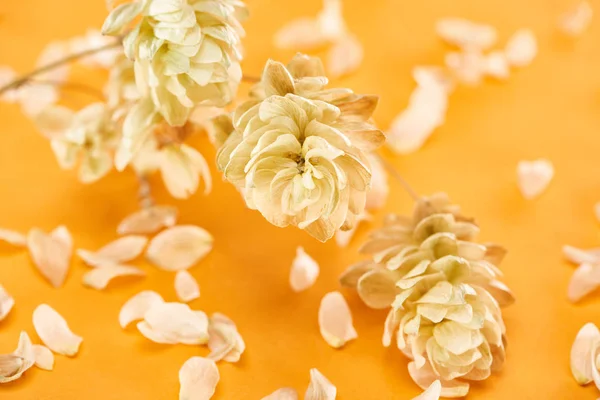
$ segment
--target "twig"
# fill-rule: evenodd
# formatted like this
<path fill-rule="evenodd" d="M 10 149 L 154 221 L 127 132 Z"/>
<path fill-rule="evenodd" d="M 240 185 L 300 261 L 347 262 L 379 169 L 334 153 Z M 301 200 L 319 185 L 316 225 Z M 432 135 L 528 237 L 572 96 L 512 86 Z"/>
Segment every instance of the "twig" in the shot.
<path fill-rule="evenodd" d="M 66 57 L 53 62 L 21 76 L 1 87 L 0 88 L 0 95 L 9 90 L 17 88 L 26 83 L 34 77 L 38 75 L 52 70 L 63 65 L 77 60 L 84 57 L 121 46 L 122 44 L 122 39 L 120 36 L 119 39 L 113 43 L 110 43 L 106 45 L 72 54 Z"/>
<path fill-rule="evenodd" d="M 418 201 L 422 198 L 418 194 L 408 183 L 399 173 L 394 166 L 380 155 L 376 154 L 377 157 L 384 166 L 388 171 L 402 186 L 405 191 L 412 197 L 414 201 Z"/>
<path fill-rule="evenodd" d="M 154 204 L 154 200 L 151 193 L 151 186 L 148 179 L 147 175 L 143 174 L 138 174 L 139 189 L 138 190 L 138 196 L 140 207 L 144 209 L 152 207 Z"/>
<path fill-rule="evenodd" d="M 247 75 L 243 75 L 241 80 L 250 83 L 257 83 L 261 81 L 261 78 L 259 77 Z"/>
<path fill-rule="evenodd" d="M 101 91 L 91 86 L 84 84 L 73 82 L 66 82 L 47 80 L 30 80 L 29 82 L 34 84 L 38 84 L 55 86 L 59 86 L 63 89 L 78 91 L 82 92 L 95 97 L 101 100 L 104 100 L 104 95 Z"/>

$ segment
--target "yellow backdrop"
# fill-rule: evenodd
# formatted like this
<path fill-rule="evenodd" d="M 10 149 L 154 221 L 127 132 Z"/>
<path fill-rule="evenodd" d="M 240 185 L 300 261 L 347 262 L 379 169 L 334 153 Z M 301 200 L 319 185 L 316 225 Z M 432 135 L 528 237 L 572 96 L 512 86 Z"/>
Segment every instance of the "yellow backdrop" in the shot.
<path fill-rule="evenodd" d="M 510 251 L 502 267 L 518 301 L 505 312 L 509 345 L 505 371 L 484 383 L 473 385 L 469 399 L 596 399 L 596 388 L 579 388 L 569 373 L 569 349 L 577 330 L 588 321 L 600 323 L 600 297 L 595 295 L 575 306 L 566 301 L 566 287 L 573 268 L 561 259 L 561 245 L 568 243 L 587 247 L 598 245 L 598 225 L 591 209 L 600 196 L 600 22 L 577 41 L 567 40 L 555 31 L 556 18 L 570 3 L 565 0 L 369 0 L 345 0 L 345 17 L 366 48 L 366 58 L 358 73 L 338 82 L 359 92 L 382 96 L 376 119 L 383 128 L 406 106 L 413 84 L 410 68 L 419 64 L 440 64 L 447 49 L 433 33 L 437 18 L 457 15 L 497 26 L 502 44 L 517 28 L 531 27 L 539 39 L 539 56 L 530 67 L 515 71 L 507 83 L 488 81 L 476 88 L 459 88 L 451 97 L 447 121 L 418 153 L 402 157 L 383 152 L 420 194 L 446 190 L 468 215 L 476 216 L 482 229 L 482 240 L 503 243 Z M 397 349 L 384 349 L 380 341 L 385 312 L 367 309 L 353 292 L 344 292 L 352 309 L 359 338 L 340 350 L 331 349 L 318 334 L 317 308 L 324 293 L 339 289 L 337 277 L 349 264 L 359 259 L 356 248 L 385 212 L 408 212 L 412 201 L 395 183 L 387 207 L 376 215 L 376 222 L 361 228 L 349 249 L 340 249 L 332 242 L 322 245 L 298 230 L 272 227 L 256 212 L 248 210 L 232 186 L 222 182 L 214 168 L 215 188 L 208 198 L 198 194 L 186 201 L 172 202 L 158 179 L 152 182 L 159 203 L 175 203 L 181 210 L 180 222 L 197 224 L 209 230 L 216 238 L 214 251 L 190 272 L 200 281 L 202 296 L 191 305 L 207 312 L 221 311 L 235 319 L 248 347 L 238 364 L 220 363 L 221 379 L 215 399 L 256 400 L 283 385 L 306 390 L 310 368 L 316 367 L 338 387 L 339 398 L 365 400 L 409 399 L 421 392 L 407 375 L 407 361 Z M 5 321 L 0 322 L 0 352 L 12 352 L 20 330 L 27 330 L 37 342 L 30 316 L 39 303 L 46 302 L 63 314 L 74 331 L 85 338 L 80 353 L 72 360 L 58 355 L 53 373 L 31 368 L 21 380 L 0 387 L 0 398 L 8 400 L 72 399 L 76 400 L 177 399 L 179 366 L 190 356 L 207 354 L 207 349 L 181 345 L 165 346 L 151 343 L 132 328 L 122 331 L 116 318 L 121 305 L 133 294 L 151 288 L 174 300 L 173 276 L 139 261 L 149 275 L 145 280 L 114 284 L 101 293 L 81 286 L 85 265 L 75 259 L 64 288 L 52 289 L 33 268 L 26 252 L 3 249 L 0 259 L 0 282 L 16 298 L 16 307 Z M 48 144 L 16 106 L 0 104 L 0 226 L 26 231 L 33 226 L 49 229 L 64 223 L 71 229 L 77 247 L 95 249 L 116 237 L 116 224 L 136 208 L 136 181 L 132 173 L 112 174 L 89 187 L 77 182 L 74 173 L 60 171 Z M 26 73 L 48 41 L 83 34 L 88 27 L 99 27 L 106 14 L 103 0 L 5 0 L 0 3 L 0 65 L 9 64 Z M 273 48 L 272 34 L 292 18 L 317 13 L 319 0 L 249 0 L 252 17 L 247 23 L 245 73 L 257 76 L 268 57 L 286 61 L 294 54 Z M 517 191 L 515 170 L 518 160 L 546 157 L 554 162 L 557 175 L 545 195 L 534 201 L 525 201 Z M 319 261 L 322 273 L 314 287 L 295 295 L 288 286 L 289 266 L 299 244 Z M 98 81 L 102 75 L 76 70 L 74 81 Z M 199 136 L 196 143 L 211 161 L 215 153 L 206 139 Z"/>

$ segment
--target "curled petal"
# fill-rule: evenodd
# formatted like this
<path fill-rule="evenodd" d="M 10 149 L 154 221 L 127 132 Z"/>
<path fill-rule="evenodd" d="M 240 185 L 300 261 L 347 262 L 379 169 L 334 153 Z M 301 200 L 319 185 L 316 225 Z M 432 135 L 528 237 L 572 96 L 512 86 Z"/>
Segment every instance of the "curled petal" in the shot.
<path fill-rule="evenodd" d="M 203 312 L 191 310 L 188 305 L 180 303 L 156 303 L 144 314 L 144 320 L 137 325 L 141 333 L 149 339 L 158 343 L 163 343 L 170 344 L 179 343 L 191 345 L 203 344 L 208 342 L 209 337 L 208 330 L 208 318 Z"/>
<path fill-rule="evenodd" d="M 45 304 L 41 304 L 33 311 L 33 324 L 37 334 L 45 345 L 55 353 L 71 356 L 75 356 L 79 349 L 80 345 L 83 340 L 80 336 L 75 335 L 70 329 L 63 317 L 51 307 Z"/>
<path fill-rule="evenodd" d="M 293 261 L 289 276 L 290 285 L 295 292 L 299 292 L 307 289 L 315 283 L 320 271 L 318 263 L 311 257 L 307 254 L 301 246 L 298 246 L 295 259 Z"/>
<path fill-rule="evenodd" d="M 213 238 L 207 231 L 197 226 L 189 225 L 180 225 L 168 229 L 160 233 L 151 240 L 146 252 L 146 256 L 150 262 L 165 270 L 175 271 L 189 268 L 198 262 L 211 251 L 213 243 Z"/>
<path fill-rule="evenodd" d="M 241 355 L 245 350 L 245 343 L 238 331 L 234 322 L 223 314 L 215 313 L 211 316 L 208 330 L 209 336 L 208 346 L 211 352 L 208 358 L 212 359 L 216 362 L 222 359 L 228 362 L 236 362 L 240 360 Z"/>
<path fill-rule="evenodd" d="M 335 400 L 337 393 L 337 388 L 319 371 L 315 368 L 310 369 L 310 376 L 311 380 L 304 397 L 305 400 Z"/>
<path fill-rule="evenodd" d="M 344 298 L 340 292 L 335 291 L 326 294 L 321 301 L 318 315 L 320 331 L 322 336 L 329 345 L 335 348 L 339 348 L 349 341 L 358 337 L 357 333 L 353 325 L 351 312 Z"/>
<path fill-rule="evenodd" d="M 220 378 L 218 369 L 214 361 L 206 358 L 196 356 L 190 358 L 184 363 L 179 372 L 180 389 L 179 396 L 179 400 L 208 400 L 213 396 Z"/>
<path fill-rule="evenodd" d="M 122 307 L 119 314 L 119 322 L 122 328 L 124 328 L 133 321 L 143 319 L 147 311 L 156 304 L 164 303 L 163 298 L 158 293 L 148 290 L 139 293 L 128 300 Z"/>
<path fill-rule="evenodd" d="M 600 286 L 600 265 L 582 264 L 574 272 L 569 283 L 568 290 L 568 297 L 571 302 L 577 302 Z"/>
<path fill-rule="evenodd" d="M 117 229 L 118 234 L 122 235 L 131 234 L 148 234 L 153 233 L 165 227 L 172 227 L 176 222 L 178 213 L 176 208 L 171 206 L 153 206 L 136 212 L 125 218 L 119 225 Z"/>
<path fill-rule="evenodd" d="M 532 161 L 520 161 L 517 168 L 518 181 L 518 185 L 521 192 L 526 199 L 532 199 L 540 195 L 546 188 L 548 186 L 554 175 L 554 169 L 552 164 L 550 161 L 543 159 Z"/>
<path fill-rule="evenodd" d="M 107 264 L 116 264 L 129 261 L 135 258 L 141 254 L 148 241 L 147 237 L 134 235 L 129 235 L 118 239 L 106 245 L 99 250 L 95 252 L 81 249 L 77 251 L 78 255 L 89 265 L 95 267 Z"/>
<path fill-rule="evenodd" d="M 13 381 L 21 377 L 23 373 L 27 371 L 35 362 L 35 356 L 33 346 L 29 337 L 25 331 L 22 331 L 20 335 L 19 342 L 17 348 L 12 354 L 0 355 L 0 383 L 5 383 Z"/>
<path fill-rule="evenodd" d="M 132 276 L 145 276 L 145 272 L 135 267 L 130 266 L 113 264 L 114 265 L 106 265 L 92 270 L 86 273 L 83 278 L 83 284 L 97 290 L 104 290 L 112 280 L 119 277 Z"/>
<path fill-rule="evenodd" d="M 578 333 L 571 348 L 570 361 L 571 370 L 574 377 L 578 384 L 583 385 L 590 383 L 593 379 L 592 369 L 597 367 L 593 363 L 593 359 L 591 355 L 600 342 L 600 332 L 596 326 L 592 323 L 588 323 L 582 327 Z"/>
<path fill-rule="evenodd" d="M 264 397 L 260 400 L 298 400 L 298 395 L 296 390 L 292 388 L 286 387 L 278 389 L 269 395 L 265 397 Z"/>
<path fill-rule="evenodd" d="M 35 344 L 37 345 L 33 345 L 33 350 L 35 357 L 35 364 L 38 368 L 50 371 L 53 369 L 54 363 L 54 356 L 50 349 L 45 346 Z"/>
<path fill-rule="evenodd" d="M 197 282 L 193 276 L 189 272 L 185 270 L 181 270 L 176 273 L 175 280 L 175 290 L 178 298 L 183 302 L 189 302 L 200 297 L 200 288 Z"/>

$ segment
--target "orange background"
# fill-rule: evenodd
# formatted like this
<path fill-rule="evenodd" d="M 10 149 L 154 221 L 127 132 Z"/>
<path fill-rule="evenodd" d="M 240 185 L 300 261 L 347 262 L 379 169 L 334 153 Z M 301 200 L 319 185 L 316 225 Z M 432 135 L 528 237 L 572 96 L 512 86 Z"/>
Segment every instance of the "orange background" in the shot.
<path fill-rule="evenodd" d="M 447 121 L 420 151 L 407 157 L 383 152 L 420 194 L 445 191 L 481 224 L 483 241 L 492 240 L 505 245 L 510 252 L 502 267 L 518 301 L 505 312 L 509 341 L 507 366 L 501 374 L 471 388 L 470 399 L 596 399 L 596 388 L 580 388 L 569 374 L 569 350 L 577 330 L 588 321 L 600 323 L 600 298 L 592 296 L 576 306 L 566 302 L 566 286 L 574 268 L 562 260 L 561 245 L 568 243 L 588 248 L 598 244 L 598 225 L 591 209 L 600 196 L 600 21 L 576 42 L 563 38 L 555 29 L 556 18 L 571 3 L 560 0 L 345 0 L 345 17 L 366 48 L 366 58 L 359 72 L 338 82 L 359 92 L 382 95 L 376 118 L 384 129 L 405 106 L 413 86 L 411 67 L 421 64 L 440 64 L 447 49 L 434 34 L 434 24 L 439 17 L 458 16 L 492 24 L 499 29 L 501 44 L 519 27 L 533 28 L 539 40 L 539 55 L 531 66 L 515 71 L 507 83 L 488 81 L 476 88 L 459 88 L 451 97 Z M 407 361 L 397 349 L 383 349 L 380 340 L 385 312 L 367 309 L 353 292 L 344 292 L 352 309 L 359 338 L 340 350 L 331 349 L 320 336 L 317 324 L 318 303 L 326 292 L 338 289 L 337 278 L 347 265 L 361 258 L 356 251 L 370 226 L 363 226 L 349 248 L 340 250 L 333 242 L 322 245 L 298 230 L 272 227 L 256 212 L 248 210 L 232 186 L 222 182 L 214 168 L 215 188 L 208 198 L 198 194 L 186 201 L 171 201 L 158 178 L 152 181 L 157 202 L 178 205 L 182 223 L 194 223 L 208 229 L 216 238 L 214 251 L 190 272 L 200 281 L 202 296 L 191 305 L 208 313 L 220 311 L 235 319 L 248 347 L 238 364 L 221 363 L 217 399 L 259 399 L 281 386 L 293 386 L 303 393 L 309 381 L 309 368 L 316 367 L 338 387 L 339 398 L 365 400 L 409 399 L 421 392 L 407 375 Z M 56 308 L 85 340 L 75 360 L 57 355 L 53 373 L 31 368 L 20 381 L 0 386 L 0 399 L 68 399 L 177 399 L 178 369 L 189 356 L 208 354 L 207 348 L 152 344 L 132 328 L 123 331 L 116 320 L 120 307 L 132 294 L 151 288 L 174 301 L 173 275 L 139 261 L 148 274 L 146 280 L 114 283 L 103 293 L 81 286 L 85 266 L 75 258 L 64 288 L 52 289 L 33 268 L 25 251 L 3 251 L 0 261 L 0 282 L 16 298 L 16 307 L 0 326 L 0 352 L 11 352 L 16 345 L 19 331 L 25 329 L 37 341 L 31 322 L 32 310 L 43 301 Z M 137 184 L 132 173 L 113 174 L 88 187 L 77 182 L 74 173 L 60 171 L 48 144 L 16 106 L 0 104 L 0 226 L 26 231 L 33 225 L 48 229 L 65 223 L 74 235 L 76 247 L 95 249 L 116 237 L 116 223 L 135 209 Z M 30 70 L 47 41 L 82 35 L 88 27 L 99 27 L 106 14 L 103 0 L 3 0 L 0 5 L 0 65 L 9 64 L 21 72 Z M 286 62 L 293 54 L 272 48 L 272 33 L 294 17 L 316 14 L 320 1 L 249 0 L 252 17 L 247 23 L 245 73 L 257 76 L 269 56 Z M 515 170 L 518 160 L 546 157 L 554 162 L 557 175 L 546 193 L 535 201 L 525 201 L 517 191 Z M 288 272 L 297 245 L 303 245 L 321 264 L 321 275 L 313 288 L 295 295 L 288 286 Z M 392 194 L 385 209 L 375 215 L 378 222 L 385 212 L 407 212 L 412 206 L 410 198 L 392 181 Z M 81 82 L 100 81 L 101 74 L 76 70 L 72 80 Z M 201 134 L 196 141 L 209 160 L 216 153 Z"/>

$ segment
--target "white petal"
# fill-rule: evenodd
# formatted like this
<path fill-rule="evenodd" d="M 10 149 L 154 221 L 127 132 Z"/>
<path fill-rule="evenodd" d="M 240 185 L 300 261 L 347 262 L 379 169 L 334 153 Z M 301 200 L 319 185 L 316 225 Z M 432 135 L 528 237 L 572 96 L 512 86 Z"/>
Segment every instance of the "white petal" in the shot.
<path fill-rule="evenodd" d="M 35 265 L 43 276 L 55 287 L 61 286 L 66 278 L 68 271 L 71 257 L 72 243 L 69 242 L 71 236 L 66 236 L 65 231 L 62 229 L 54 232 L 57 233 L 49 235 L 37 228 L 32 228 L 29 233 L 27 239 L 30 255 Z"/>
<path fill-rule="evenodd" d="M 178 213 L 176 208 L 171 206 L 153 206 L 136 212 L 125 218 L 119 225 L 117 229 L 118 234 L 122 235 L 131 234 L 147 234 L 154 233 L 160 229 L 173 226 L 176 222 Z"/>
<path fill-rule="evenodd" d="M 597 289 L 600 285 L 600 265 L 585 264 L 585 263 L 579 266 L 572 275 L 568 288 L 568 299 L 573 303 L 577 302 L 590 293 Z"/>
<path fill-rule="evenodd" d="M 33 345 L 33 351 L 35 355 L 35 365 L 39 368 L 49 371 L 53 369 L 54 363 L 54 356 L 52 352 L 45 346 L 35 344 L 37 345 Z"/>
<path fill-rule="evenodd" d="M 459 18 L 443 18 L 436 23 L 436 32 L 442 39 L 450 44 L 463 48 L 474 48 L 480 50 L 485 50 L 493 46 L 497 39 L 497 33 L 494 27 L 487 25 L 475 23 L 471 21 Z"/>
<path fill-rule="evenodd" d="M 122 328 L 124 328 L 133 321 L 143 319 L 147 311 L 154 305 L 158 303 L 164 303 L 163 298 L 157 293 L 151 290 L 147 290 L 139 293 L 130 298 L 122 307 L 119 314 L 119 322 Z"/>
<path fill-rule="evenodd" d="M 145 236 L 130 235 L 118 239 L 106 245 L 99 250 L 94 252 L 80 249 L 77 252 L 86 264 L 96 267 L 106 264 L 116 264 L 129 261 L 139 256 L 142 252 L 148 241 L 148 240 Z"/>
<path fill-rule="evenodd" d="M 436 380 L 420 395 L 414 398 L 413 400 L 439 400 L 441 394 L 442 386 L 440 381 Z"/>
<path fill-rule="evenodd" d="M 58 101 L 59 95 L 57 87 L 53 85 L 45 84 L 27 84 L 19 89 L 18 94 L 20 104 L 24 113 L 29 116 L 33 117 L 40 113 L 47 107 Z"/>
<path fill-rule="evenodd" d="M 479 84 L 487 71 L 487 59 L 481 52 L 473 50 L 468 50 L 461 52 L 455 52 L 447 53 L 445 60 L 446 65 L 452 72 L 458 81 L 467 85 L 474 86 Z"/>
<path fill-rule="evenodd" d="M 579 1 L 578 4 L 564 14 L 559 21 L 559 29 L 564 33 L 571 36 L 580 36 L 589 26 L 593 16 L 593 10 L 590 3 L 587 1 Z"/>
<path fill-rule="evenodd" d="M 360 67 L 364 57 L 364 52 L 361 42 L 353 35 L 347 35 L 346 37 L 335 43 L 328 53 L 328 61 L 327 63 L 330 77 L 335 78 L 352 73 Z"/>
<path fill-rule="evenodd" d="M 344 298 L 340 292 L 335 291 L 326 294 L 321 301 L 320 305 L 318 318 L 321 335 L 329 345 L 335 348 L 339 348 L 349 341 L 358 337 L 357 333 L 353 325 L 351 312 Z"/>
<path fill-rule="evenodd" d="M 179 396 L 179 400 L 209 400 L 213 395 L 220 378 L 218 369 L 214 361 L 201 357 L 196 356 L 189 359 L 184 363 L 179 372 L 180 389 Z"/>
<path fill-rule="evenodd" d="M 44 344 L 54 352 L 60 354 L 71 356 L 75 356 L 79 349 L 81 343 L 83 339 L 72 332 L 63 317 L 51 307 L 45 304 L 41 304 L 33 311 L 33 324 L 36 332 Z"/>
<path fill-rule="evenodd" d="M 536 38 L 532 31 L 527 29 L 521 29 L 514 34 L 509 40 L 505 49 L 506 58 L 511 66 L 523 67 L 529 65 L 533 60 L 537 54 L 538 51 Z"/>
<path fill-rule="evenodd" d="M 83 284 L 92 288 L 99 290 L 105 289 L 112 280 L 119 277 L 130 276 L 145 276 L 145 272 L 136 267 L 123 265 L 113 264 L 111 265 L 105 265 L 94 269 L 84 274 L 83 279 Z"/>
<path fill-rule="evenodd" d="M 146 257 L 150 262 L 163 269 L 171 271 L 175 271 L 189 268 L 198 262 L 203 258 L 211 251 L 213 243 L 213 238 L 207 231 L 197 226 L 189 225 L 180 225 L 168 229 L 160 233 L 151 240 L 146 252 Z"/>
<path fill-rule="evenodd" d="M 176 273 L 175 278 L 175 288 L 176 294 L 180 301 L 185 302 L 189 302 L 200 297 L 200 288 L 197 282 L 193 276 L 189 272 L 185 270 L 181 270 Z"/>
<path fill-rule="evenodd" d="M 17 348 L 12 354 L 0 355 L 0 383 L 5 383 L 13 381 L 21 377 L 23 373 L 27 371 L 35 362 L 35 356 L 32 343 L 29 337 L 25 331 L 21 331 L 19 341 Z"/>
<path fill-rule="evenodd" d="M 2 285 L 0 285 L 0 321 L 6 318 L 6 317 L 12 309 L 15 303 L 13 297 L 6 291 Z"/>
<path fill-rule="evenodd" d="M 235 323 L 225 315 L 219 313 L 215 313 L 211 316 L 208 330 L 209 336 L 208 346 L 211 351 L 208 357 L 216 362 L 222 359 L 228 362 L 237 362 L 241 358 L 241 354 L 245 351 L 245 342 L 237 330 Z"/>
<path fill-rule="evenodd" d="M 554 169 L 552 164 L 550 161 L 543 159 L 532 161 L 520 161 L 517 167 L 518 182 L 519 188 L 523 196 L 527 199 L 532 199 L 540 195 L 546 188 L 548 186 L 554 175 Z"/>
<path fill-rule="evenodd" d="M 283 27 L 275 34 L 274 41 L 275 46 L 282 49 L 309 50 L 319 47 L 327 43 L 328 39 L 322 31 L 318 21 L 313 18 L 301 18 L 292 21 Z"/>
<path fill-rule="evenodd" d="M 298 395 L 296 390 L 292 388 L 286 387 L 278 389 L 269 395 L 265 397 L 264 397 L 260 400 L 298 400 Z"/>
<path fill-rule="evenodd" d="M 593 379 L 592 368 L 597 368 L 592 363 L 592 358 L 591 354 L 594 347 L 600 343 L 600 332 L 596 326 L 592 323 L 588 323 L 581 328 L 576 337 L 572 346 L 570 356 L 570 361 L 571 371 L 578 384 L 583 385 L 590 383 Z"/>
<path fill-rule="evenodd" d="M 296 292 L 299 292 L 307 289 L 314 284 L 319 274 L 320 270 L 318 263 L 311 257 L 307 254 L 301 246 L 298 246 L 296 252 L 296 256 L 292 263 L 289 280 L 291 288 Z"/>
<path fill-rule="evenodd" d="M 156 303 L 145 314 L 143 323 L 138 323 L 138 327 L 142 333 L 151 340 L 161 343 L 179 343 L 191 345 L 202 344 L 207 343 L 209 338 L 208 329 L 208 318 L 202 311 L 192 311 L 187 304 L 172 302 L 174 303 Z M 144 327 L 151 329 L 154 336 L 147 336 Z M 164 340 L 157 340 L 156 336 L 161 336 Z"/>
<path fill-rule="evenodd" d="M 337 388 L 323 375 L 315 368 L 310 369 L 310 383 L 305 394 L 305 400 L 335 400 L 337 393 Z"/>
<path fill-rule="evenodd" d="M 6 229 L 0 228 L 0 241 L 4 241 L 12 245 L 16 246 L 23 247 L 27 245 L 27 237 L 24 235 L 18 232 Z"/>
<path fill-rule="evenodd" d="M 504 52 L 500 51 L 491 51 L 485 59 L 485 73 L 488 75 L 500 80 L 504 80 L 508 78 L 510 74 L 510 67 L 506 56 Z"/>
<path fill-rule="evenodd" d="M 576 264 L 581 264 L 585 263 L 594 264 L 600 264 L 600 248 L 596 248 L 587 250 L 584 250 L 567 245 L 563 246 L 563 253 L 566 258 L 570 261 Z"/>

